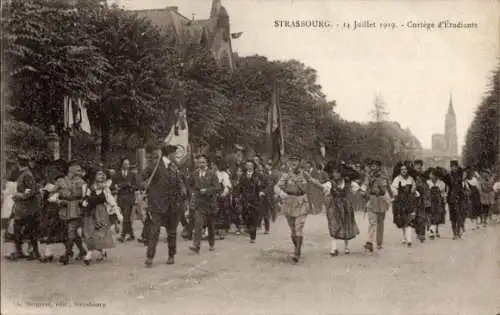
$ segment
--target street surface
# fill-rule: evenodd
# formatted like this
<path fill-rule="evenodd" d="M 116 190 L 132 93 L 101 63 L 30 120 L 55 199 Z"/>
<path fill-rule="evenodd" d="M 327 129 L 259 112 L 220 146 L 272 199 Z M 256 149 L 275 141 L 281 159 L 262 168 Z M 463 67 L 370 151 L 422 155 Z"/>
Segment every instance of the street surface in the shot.
<path fill-rule="evenodd" d="M 392 223 L 392 216 L 386 219 L 385 248 L 373 254 L 365 253 L 362 247 L 367 236 L 367 219 L 359 212 L 356 217 L 362 233 L 351 244 L 351 255 L 343 256 L 343 244 L 339 243 L 340 257 L 331 258 L 328 254 L 329 240 L 325 214 L 308 217 L 305 229 L 304 259 L 296 266 L 291 263 L 292 246 L 284 217 L 279 218 L 268 235 L 259 234 L 255 244 L 250 244 L 247 237 L 231 235 L 216 243 L 216 252 L 208 252 L 208 244 L 204 243 L 199 256 L 188 251 L 189 241 L 180 240 L 175 266 L 166 265 L 167 252 L 166 243 L 161 242 L 153 269 L 144 268 L 145 248 L 136 242 L 117 245 L 106 262 L 86 266 L 79 262 L 66 266 L 33 262 L 2 262 L 2 314 L 171 314 L 274 314 L 358 314 L 443 314 L 500 315 L 500 225 L 473 232 L 469 223 L 463 240 L 452 241 L 449 223 L 441 231 L 441 239 L 414 244 L 410 249 L 401 244 L 401 234 Z M 6 244 L 3 248 L 4 255 L 12 250 L 12 244 Z M 62 244 L 57 253 L 62 254 Z M 138 225 L 135 233 L 141 232 Z"/>

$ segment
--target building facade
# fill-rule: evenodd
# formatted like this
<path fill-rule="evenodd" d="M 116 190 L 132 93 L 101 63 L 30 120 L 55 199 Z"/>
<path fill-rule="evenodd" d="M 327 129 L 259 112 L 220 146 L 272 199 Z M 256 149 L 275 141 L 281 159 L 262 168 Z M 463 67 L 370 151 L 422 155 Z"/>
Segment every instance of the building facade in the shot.
<path fill-rule="evenodd" d="M 230 20 L 228 12 L 222 5 L 220 0 L 213 0 L 209 17 L 206 19 L 201 19 L 189 18 L 179 13 L 178 7 L 167 7 L 163 9 L 153 9 L 133 11 L 141 17 L 144 17 L 150 20 L 154 24 L 162 28 L 170 30 L 174 32 L 176 36 L 176 42 L 178 45 L 191 44 L 198 44 L 202 47 L 211 52 L 215 59 L 221 66 L 233 71 L 235 67 L 235 55 L 232 48 L 232 40 L 237 38 L 243 33 L 231 34 L 230 29 Z"/>

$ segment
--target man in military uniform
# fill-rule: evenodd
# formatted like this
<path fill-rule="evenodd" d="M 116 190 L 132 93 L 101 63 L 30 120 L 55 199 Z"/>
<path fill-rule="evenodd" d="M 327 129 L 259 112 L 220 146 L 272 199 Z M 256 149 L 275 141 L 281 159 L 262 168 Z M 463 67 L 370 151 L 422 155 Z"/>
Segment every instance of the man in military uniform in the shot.
<path fill-rule="evenodd" d="M 144 171 L 144 180 L 143 187 L 147 190 L 148 204 L 147 214 L 151 220 L 150 228 L 147 243 L 147 258 L 145 262 L 146 267 L 152 267 L 153 261 L 155 256 L 161 227 L 166 227 L 167 231 L 168 255 L 167 265 L 174 264 L 177 244 L 177 229 L 183 208 L 182 206 L 186 193 L 184 184 L 178 167 L 173 163 L 177 146 L 166 145 L 155 151 L 153 155 L 154 162 Z"/>
<path fill-rule="evenodd" d="M 65 255 L 61 257 L 60 261 L 66 266 L 72 256 L 72 249 L 74 244 L 79 248 L 79 256 L 82 257 L 86 255 L 86 251 L 83 245 L 81 237 L 78 233 L 78 229 L 81 228 L 81 211 L 80 202 L 82 201 L 87 184 L 82 178 L 83 171 L 79 163 L 73 161 L 68 164 L 68 168 L 66 176 L 57 180 L 55 184 L 55 192 L 53 196 L 54 200 L 48 200 L 55 202 L 60 208 L 59 214 L 65 225 L 66 231 L 66 237 L 65 246 L 66 250 Z"/>

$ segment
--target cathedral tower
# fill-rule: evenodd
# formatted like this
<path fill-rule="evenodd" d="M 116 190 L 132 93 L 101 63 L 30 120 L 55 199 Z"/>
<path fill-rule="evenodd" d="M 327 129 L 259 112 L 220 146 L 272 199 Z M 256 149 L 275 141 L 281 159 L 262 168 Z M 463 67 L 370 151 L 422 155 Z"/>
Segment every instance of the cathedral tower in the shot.
<path fill-rule="evenodd" d="M 446 151 L 448 156 L 454 156 L 452 157 L 458 156 L 458 146 L 457 129 L 456 116 L 453 105 L 452 96 L 450 95 L 449 105 L 447 113 L 445 119 L 445 133 Z"/>

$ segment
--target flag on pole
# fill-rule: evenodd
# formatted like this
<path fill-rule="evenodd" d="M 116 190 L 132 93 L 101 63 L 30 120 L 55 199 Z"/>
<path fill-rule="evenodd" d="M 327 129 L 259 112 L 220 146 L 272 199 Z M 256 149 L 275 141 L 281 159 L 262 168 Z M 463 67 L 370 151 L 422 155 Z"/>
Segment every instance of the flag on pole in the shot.
<path fill-rule="evenodd" d="M 284 144 L 282 125 L 281 113 L 279 105 L 279 89 L 278 84 L 276 81 L 273 86 L 272 100 L 269 109 L 268 113 L 267 132 L 269 144 L 270 151 L 272 159 L 274 165 L 278 165 L 285 153 Z"/>
<path fill-rule="evenodd" d="M 77 103 L 78 105 L 77 117 L 76 121 L 79 126 L 80 130 L 89 134 L 91 134 L 91 128 L 87 112 L 87 108 L 86 107 L 83 103 L 81 99 L 78 99 Z"/>
<path fill-rule="evenodd" d="M 175 156 L 177 164 L 183 164 L 188 159 L 189 155 L 189 133 L 186 115 L 186 111 L 183 107 L 177 114 L 177 117 L 175 122 L 171 128 L 169 133 L 165 139 L 163 143 L 170 145 L 177 146 L 176 157 Z"/>
<path fill-rule="evenodd" d="M 236 33 L 232 33 L 231 36 L 232 39 L 237 39 L 244 33 L 242 32 L 238 32 Z"/>
<path fill-rule="evenodd" d="M 64 100 L 64 125 L 65 129 L 69 130 L 73 128 L 75 121 L 74 122 L 73 110 L 73 106 L 71 98 L 65 95 Z"/>

